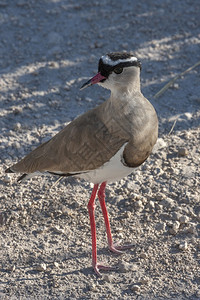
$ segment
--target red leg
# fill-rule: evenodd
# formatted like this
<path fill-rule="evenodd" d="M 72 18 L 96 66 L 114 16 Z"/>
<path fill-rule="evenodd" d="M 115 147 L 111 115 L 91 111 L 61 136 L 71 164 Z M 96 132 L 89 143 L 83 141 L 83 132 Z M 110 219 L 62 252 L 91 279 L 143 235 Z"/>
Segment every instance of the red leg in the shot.
<path fill-rule="evenodd" d="M 102 211 L 105 223 L 107 235 L 108 242 L 108 246 L 110 250 L 118 254 L 122 254 L 123 252 L 119 250 L 124 250 L 132 247 L 134 245 L 123 245 L 125 246 L 115 245 L 113 244 L 111 231 L 110 226 L 107 209 L 106 207 L 105 200 L 105 192 L 106 182 L 103 182 L 100 187 L 98 193 L 98 195 Z"/>
<path fill-rule="evenodd" d="M 92 192 L 91 197 L 88 204 L 88 209 L 90 218 L 90 222 L 92 239 L 92 264 L 95 271 L 97 275 L 101 276 L 101 274 L 98 269 L 101 269 L 108 270 L 113 268 L 109 266 L 105 266 L 97 263 L 97 255 L 96 236 L 96 232 L 95 215 L 94 216 L 95 208 L 95 199 L 98 187 L 98 184 L 95 184 Z"/>

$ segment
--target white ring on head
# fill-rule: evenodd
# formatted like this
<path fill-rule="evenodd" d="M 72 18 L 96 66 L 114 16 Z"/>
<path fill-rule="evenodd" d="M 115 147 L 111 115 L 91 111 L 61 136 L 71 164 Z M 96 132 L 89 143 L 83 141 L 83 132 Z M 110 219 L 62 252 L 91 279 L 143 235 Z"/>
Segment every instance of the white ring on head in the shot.
<path fill-rule="evenodd" d="M 114 61 L 107 55 L 105 55 L 100 58 L 102 59 L 104 64 L 108 64 L 109 65 L 114 66 L 120 63 L 127 62 L 139 61 L 138 60 L 136 57 L 132 57 L 125 59 L 119 59 Z"/>

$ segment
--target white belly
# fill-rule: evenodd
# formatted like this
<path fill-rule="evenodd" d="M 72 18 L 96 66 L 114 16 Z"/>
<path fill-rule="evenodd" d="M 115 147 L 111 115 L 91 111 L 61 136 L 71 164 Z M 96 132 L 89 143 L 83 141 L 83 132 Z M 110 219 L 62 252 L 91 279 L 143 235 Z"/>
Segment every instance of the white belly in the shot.
<path fill-rule="evenodd" d="M 89 182 L 91 182 L 95 184 L 100 183 L 105 181 L 108 182 L 112 182 L 117 181 L 127 176 L 131 173 L 133 172 L 134 168 L 130 168 L 126 166 L 122 163 L 123 159 L 123 152 L 126 145 L 125 143 L 120 149 L 111 159 L 102 166 L 95 170 L 88 171 L 84 173 L 77 175 L 75 175 L 76 177 L 81 178 Z"/>

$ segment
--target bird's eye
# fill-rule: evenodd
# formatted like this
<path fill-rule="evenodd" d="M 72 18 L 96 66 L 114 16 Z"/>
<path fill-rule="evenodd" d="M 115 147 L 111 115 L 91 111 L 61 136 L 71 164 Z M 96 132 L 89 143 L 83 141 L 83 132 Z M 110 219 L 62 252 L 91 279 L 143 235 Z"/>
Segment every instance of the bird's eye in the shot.
<path fill-rule="evenodd" d="M 123 68 L 119 67 L 118 67 L 114 69 L 114 72 L 117 74 L 119 74 L 123 72 Z"/>

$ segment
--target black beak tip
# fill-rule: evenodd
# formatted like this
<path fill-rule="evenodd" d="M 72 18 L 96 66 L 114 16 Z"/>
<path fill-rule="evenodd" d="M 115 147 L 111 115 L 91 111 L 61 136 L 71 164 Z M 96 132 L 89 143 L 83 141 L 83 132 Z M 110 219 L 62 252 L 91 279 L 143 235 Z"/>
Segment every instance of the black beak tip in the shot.
<path fill-rule="evenodd" d="M 80 89 L 81 90 L 82 90 L 87 87 L 91 85 L 92 85 L 91 80 L 88 81 L 81 86 Z"/>

